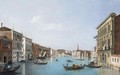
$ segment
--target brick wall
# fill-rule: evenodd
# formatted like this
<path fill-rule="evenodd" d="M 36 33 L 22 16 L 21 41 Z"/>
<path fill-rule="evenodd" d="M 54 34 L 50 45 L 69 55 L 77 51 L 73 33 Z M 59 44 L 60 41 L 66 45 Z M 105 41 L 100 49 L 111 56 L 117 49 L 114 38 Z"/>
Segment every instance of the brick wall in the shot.
<path fill-rule="evenodd" d="M 115 41 L 114 44 L 115 42 L 114 53 L 116 54 L 120 54 L 120 15 L 119 15 L 115 17 Z"/>
<path fill-rule="evenodd" d="M 6 38 L 4 39 L 5 38 L 0 38 L 0 62 L 4 62 L 4 57 L 8 58 L 7 59 L 6 62 L 9 62 L 7 61 L 12 60 L 12 41 Z M 3 42 L 6 41 L 8 42 L 7 46 L 8 45 L 7 47 L 3 47 L 4 43 L 3 45 Z"/>

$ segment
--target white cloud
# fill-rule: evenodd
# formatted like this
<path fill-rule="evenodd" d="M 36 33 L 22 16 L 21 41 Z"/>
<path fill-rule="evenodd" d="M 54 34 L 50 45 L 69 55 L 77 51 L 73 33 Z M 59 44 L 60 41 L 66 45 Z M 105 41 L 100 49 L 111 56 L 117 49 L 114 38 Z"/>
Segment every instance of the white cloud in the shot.
<path fill-rule="evenodd" d="M 41 29 L 45 31 L 58 30 L 63 30 L 64 26 L 62 24 L 58 23 L 47 23 L 47 20 L 42 18 L 39 16 L 33 16 L 30 22 L 30 23 L 35 24 L 37 24 L 37 27 L 39 24 L 40 28 L 39 27 L 37 28 Z"/>
<path fill-rule="evenodd" d="M 31 21 L 29 22 L 33 23 L 37 23 L 41 21 L 41 17 L 39 16 L 33 16 Z"/>
<path fill-rule="evenodd" d="M 52 23 L 54 24 L 47 24 L 47 28 L 46 26 L 45 30 L 62 30 L 63 28 L 64 27 L 60 24 L 56 24 Z"/>

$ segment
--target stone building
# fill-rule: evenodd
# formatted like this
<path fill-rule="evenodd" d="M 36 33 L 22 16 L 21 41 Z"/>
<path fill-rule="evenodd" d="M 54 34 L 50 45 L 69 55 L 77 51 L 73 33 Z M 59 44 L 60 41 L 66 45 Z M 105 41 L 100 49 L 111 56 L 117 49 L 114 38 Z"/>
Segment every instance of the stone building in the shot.
<path fill-rule="evenodd" d="M 80 59 L 91 58 L 91 50 L 73 50 L 72 52 L 72 56 L 76 58 L 76 59 Z"/>
<path fill-rule="evenodd" d="M 115 32 L 114 33 L 115 39 L 113 40 L 115 40 L 114 44 L 115 42 L 114 47 L 114 54 L 119 54 L 120 56 L 120 15 L 117 15 L 115 18 L 115 25 L 114 29 L 115 27 Z"/>
<path fill-rule="evenodd" d="M 23 36 L 23 40 L 22 45 L 23 45 L 22 50 L 21 60 L 28 61 L 26 60 L 32 59 L 32 39 L 31 39 L 27 37 Z"/>
<path fill-rule="evenodd" d="M 39 48 L 39 44 L 33 43 L 32 44 L 32 51 L 33 55 L 32 53 L 34 59 L 37 59 L 35 58 L 39 57 L 39 52 L 40 54 Z"/>
<path fill-rule="evenodd" d="M 12 60 L 12 40 L 9 39 L 5 36 L 0 36 L 0 63 L 7 63 L 7 62 Z"/>
<path fill-rule="evenodd" d="M 103 63 L 108 66 L 109 65 L 111 64 L 111 57 L 110 59 L 111 55 L 116 54 L 120 54 L 120 15 L 116 15 L 115 13 L 111 13 L 97 28 L 97 36 L 95 37 L 97 42 L 96 48 L 98 56 L 98 59 L 100 63 Z"/>
<path fill-rule="evenodd" d="M 20 61 L 21 55 L 20 57 L 22 50 L 22 40 L 23 34 L 14 30 L 4 26 L 3 27 L 1 23 L 0 34 L 3 35 L 4 35 L 8 37 L 8 39 L 12 40 L 12 61 L 15 62 Z"/>
<path fill-rule="evenodd" d="M 49 48 L 42 46 L 38 44 L 32 43 L 32 47 L 33 57 L 35 59 L 39 57 L 45 56 L 46 57 L 50 57 L 51 55 L 51 48 Z"/>
<path fill-rule="evenodd" d="M 120 55 L 112 55 L 111 58 L 111 66 L 114 68 L 120 68 Z"/>
<path fill-rule="evenodd" d="M 65 50 L 63 49 L 58 49 L 57 52 L 59 54 L 65 54 Z"/>

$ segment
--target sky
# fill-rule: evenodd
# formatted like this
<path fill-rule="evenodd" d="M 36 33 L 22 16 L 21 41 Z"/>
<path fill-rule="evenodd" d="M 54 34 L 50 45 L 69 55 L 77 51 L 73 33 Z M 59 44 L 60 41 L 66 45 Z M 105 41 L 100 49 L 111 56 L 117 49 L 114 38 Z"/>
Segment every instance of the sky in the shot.
<path fill-rule="evenodd" d="M 73 50 L 77 49 L 77 45 L 79 45 L 79 48 L 83 50 L 93 50 L 96 45 L 96 41 L 93 37 L 97 35 L 97 32 L 96 27 L 101 24 L 100 23 L 104 21 L 109 14 L 112 13 L 120 14 L 120 0 L 0 0 L 0 22 L 3 23 L 4 26 L 12 28 L 17 31 L 22 33 L 26 36 L 32 39 L 34 43 L 36 43 L 42 45 L 46 47 L 50 47 L 54 49 L 60 49 Z"/>

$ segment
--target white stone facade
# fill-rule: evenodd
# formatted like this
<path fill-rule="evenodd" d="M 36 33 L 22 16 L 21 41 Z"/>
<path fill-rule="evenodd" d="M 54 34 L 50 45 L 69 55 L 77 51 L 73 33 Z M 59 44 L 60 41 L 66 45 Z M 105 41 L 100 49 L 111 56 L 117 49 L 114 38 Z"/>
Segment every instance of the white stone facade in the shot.
<path fill-rule="evenodd" d="M 111 58 L 111 66 L 118 68 L 120 68 L 120 55 L 112 55 Z"/>
<path fill-rule="evenodd" d="M 15 62 L 20 61 L 21 56 L 19 55 L 21 55 L 22 47 L 22 40 L 23 34 L 15 31 L 13 30 L 10 32 L 12 33 L 12 37 L 13 43 L 11 44 L 13 44 L 12 57 L 12 61 Z"/>
<path fill-rule="evenodd" d="M 28 61 L 26 60 L 32 59 L 32 39 L 28 38 L 24 36 L 23 36 L 22 40 L 23 39 L 22 45 L 23 45 L 21 56 L 21 60 Z"/>

